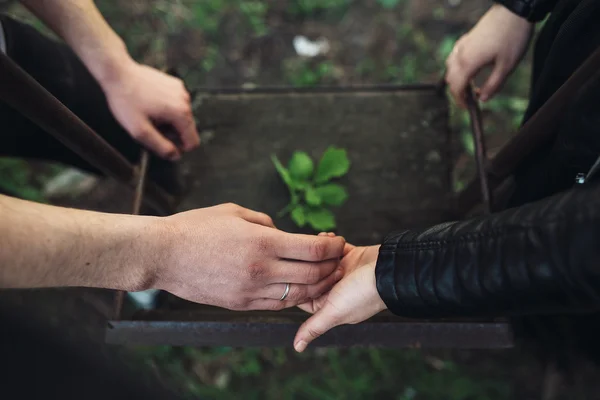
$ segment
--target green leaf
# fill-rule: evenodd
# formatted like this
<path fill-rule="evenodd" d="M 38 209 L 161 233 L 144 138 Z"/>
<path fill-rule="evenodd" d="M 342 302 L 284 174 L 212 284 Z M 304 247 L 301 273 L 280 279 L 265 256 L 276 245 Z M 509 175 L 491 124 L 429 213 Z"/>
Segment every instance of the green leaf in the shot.
<path fill-rule="evenodd" d="M 290 174 L 293 179 L 302 181 L 307 180 L 312 176 L 314 169 L 314 165 L 312 160 L 308 154 L 304 152 L 294 152 L 290 160 L 288 168 Z"/>
<path fill-rule="evenodd" d="M 314 208 L 309 210 L 307 216 L 307 221 L 315 231 L 327 231 L 335 228 L 336 226 L 335 217 L 332 212 L 326 209 L 322 208 Z"/>
<path fill-rule="evenodd" d="M 282 179 L 291 191 L 294 186 L 294 183 L 292 178 L 288 170 L 283 166 L 275 155 L 270 156 L 274 165 L 277 171 Z"/>
<path fill-rule="evenodd" d="M 292 220 L 295 222 L 298 227 L 304 227 L 306 224 L 306 215 L 304 207 L 300 206 L 298 206 L 293 209 L 292 210 L 290 215 Z"/>
<path fill-rule="evenodd" d="M 313 187 L 309 186 L 307 188 L 305 192 L 305 199 L 307 203 L 308 204 L 312 206 L 320 206 L 322 202 L 322 199 Z"/>
<path fill-rule="evenodd" d="M 318 165 L 315 177 L 315 183 L 324 183 L 335 177 L 340 177 L 344 175 L 348 172 L 350 165 L 346 150 L 333 147 L 329 147 L 324 153 Z"/>
<path fill-rule="evenodd" d="M 321 200 L 323 204 L 327 205 L 338 206 L 342 205 L 348 198 L 348 194 L 345 188 L 338 184 L 327 184 L 316 188 L 315 191 Z"/>

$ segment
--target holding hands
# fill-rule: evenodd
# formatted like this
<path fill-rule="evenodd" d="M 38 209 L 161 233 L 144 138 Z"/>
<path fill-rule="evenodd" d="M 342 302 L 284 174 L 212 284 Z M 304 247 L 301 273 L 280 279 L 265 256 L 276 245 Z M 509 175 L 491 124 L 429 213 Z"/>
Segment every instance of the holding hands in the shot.
<path fill-rule="evenodd" d="M 342 276 L 342 272 L 338 270 L 339 258 L 343 255 L 344 241 L 343 237 L 334 237 L 292 234 L 276 229 L 270 217 L 265 214 L 247 209 L 233 204 L 226 204 L 180 213 L 161 220 L 161 234 L 152 236 L 157 238 L 156 247 L 164 249 L 165 257 L 161 260 L 152 280 L 152 288 L 165 290 L 190 301 L 217 306 L 233 310 L 277 310 L 295 306 L 317 297 L 331 288 Z"/>
<path fill-rule="evenodd" d="M 375 268 L 379 249 L 379 245 L 364 247 L 359 247 L 346 243 L 344 247 L 343 257 L 340 264 L 340 268 L 342 272 L 342 279 L 332 287 L 330 291 L 315 299 L 304 303 L 299 306 L 303 310 L 313 314 L 299 329 L 294 340 L 294 348 L 299 352 L 304 351 L 308 344 L 334 327 L 345 324 L 355 324 L 361 322 L 386 309 L 385 305 L 378 293 L 375 280 Z M 333 234 L 320 233 L 320 237 L 335 238 Z"/>

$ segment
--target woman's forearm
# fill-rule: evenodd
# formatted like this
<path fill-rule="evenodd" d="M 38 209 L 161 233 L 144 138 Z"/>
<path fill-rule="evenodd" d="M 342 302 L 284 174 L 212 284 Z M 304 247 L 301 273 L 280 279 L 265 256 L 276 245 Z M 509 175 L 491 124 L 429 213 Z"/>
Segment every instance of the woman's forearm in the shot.
<path fill-rule="evenodd" d="M 133 291 L 147 288 L 152 284 L 157 264 L 160 260 L 160 235 L 156 218 L 91 212 L 39 204 L 0 195 L 0 288 L 31 288 L 76 286 L 110 288 Z"/>
<path fill-rule="evenodd" d="M 130 56 L 122 39 L 116 34 L 103 17 L 92 0 L 20 0 L 24 5 L 58 35 L 65 40 L 86 66 L 91 73 L 100 83 L 118 80 L 124 66 L 133 61 Z"/>
<path fill-rule="evenodd" d="M 584 311 L 600 308 L 600 201 L 600 182 L 588 184 L 537 202 L 489 216 L 470 220 L 439 225 L 422 231 L 411 231 L 390 235 L 381 247 L 376 270 L 378 292 L 388 308 L 399 315 L 422 318 L 437 317 L 533 314 Z"/>

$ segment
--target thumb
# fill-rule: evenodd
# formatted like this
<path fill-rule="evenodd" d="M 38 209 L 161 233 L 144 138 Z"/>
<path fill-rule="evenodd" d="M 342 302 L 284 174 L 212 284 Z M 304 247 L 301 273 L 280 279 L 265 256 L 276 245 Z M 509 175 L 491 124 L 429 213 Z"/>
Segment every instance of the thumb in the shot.
<path fill-rule="evenodd" d="M 481 89 L 480 94 L 480 100 L 484 102 L 488 100 L 495 95 L 503 83 L 506 76 L 506 70 L 502 64 L 496 63 L 495 67 Z"/>
<path fill-rule="evenodd" d="M 341 324 L 338 317 L 332 313 L 333 308 L 328 306 L 327 305 L 304 322 L 299 329 L 294 340 L 294 347 L 297 352 L 303 352 L 310 343 L 331 329 Z"/>

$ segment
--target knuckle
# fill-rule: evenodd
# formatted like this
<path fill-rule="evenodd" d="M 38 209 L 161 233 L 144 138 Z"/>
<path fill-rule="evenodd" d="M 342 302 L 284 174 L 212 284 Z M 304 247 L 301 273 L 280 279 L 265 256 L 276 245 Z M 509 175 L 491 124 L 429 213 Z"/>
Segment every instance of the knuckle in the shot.
<path fill-rule="evenodd" d="M 227 211 L 230 212 L 234 213 L 239 212 L 240 207 L 237 204 L 230 202 L 222 205 L 222 208 Z"/>
<path fill-rule="evenodd" d="M 307 297 L 306 295 L 307 291 L 305 287 L 298 285 L 289 285 L 291 286 L 289 295 L 289 299 L 294 301 L 297 302 L 302 300 L 306 298 Z"/>
<path fill-rule="evenodd" d="M 320 240 L 314 240 L 310 246 L 310 255 L 314 257 L 318 260 L 322 260 L 325 258 L 327 251 L 327 246 L 324 241 Z"/>
<path fill-rule="evenodd" d="M 319 267 L 313 267 L 315 266 L 308 268 L 306 272 L 305 281 L 308 284 L 315 284 L 319 282 L 321 278 L 321 272 Z"/>
<path fill-rule="evenodd" d="M 182 105 L 182 113 L 186 119 L 187 119 L 190 124 L 193 122 L 193 114 L 192 109 L 188 102 L 187 102 Z"/>
<path fill-rule="evenodd" d="M 322 335 L 322 331 L 321 333 L 320 330 L 310 327 L 307 328 L 307 333 L 310 334 L 308 335 L 314 339 L 315 339 Z"/>
<path fill-rule="evenodd" d="M 260 213 L 261 218 L 263 218 L 265 223 L 269 225 L 273 225 L 273 220 L 269 215 L 264 213 Z"/>
<path fill-rule="evenodd" d="M 259 236 L 256 238 L 255 245 L 255 249 L 258 254 L 263 255 L 270 252 L 271 246 L 271 240 L 267 237 L 263 235 L 264 236 Z"/>
<path fill-rule="evenodd" d="M 247 274 L 250 280 L 255 281 L 260 281 L 264 279 L 268 274 L 268 270 L 264 265 L 256 263 L 251 263 L 247 268 Z"/>
<path fill-rule="evenodd" d="M 148 139 L 150 135 L 150 133 L 148 130 L 144 129 L 137 129 L 133 131 L 132 136 L 136 139 L 142 141 Z"/>

